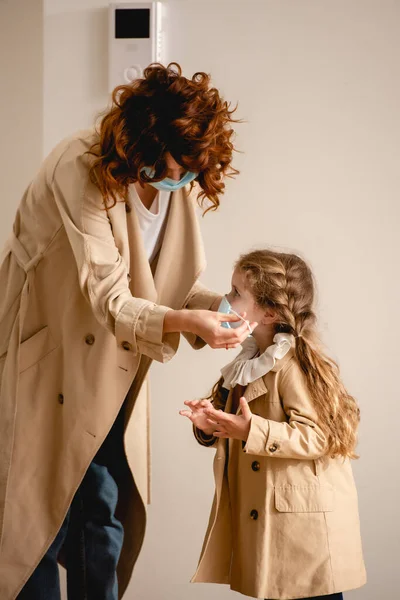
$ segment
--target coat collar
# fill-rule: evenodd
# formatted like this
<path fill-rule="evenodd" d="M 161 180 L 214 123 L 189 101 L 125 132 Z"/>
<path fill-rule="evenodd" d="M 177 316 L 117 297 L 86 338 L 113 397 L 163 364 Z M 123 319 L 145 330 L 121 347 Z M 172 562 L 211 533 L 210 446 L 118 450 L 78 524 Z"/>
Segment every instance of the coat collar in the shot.
<path fill-rule="evenodd" d="M 265 382 L 265 375 L 249 383 L 244 393 L 244 397 L 245 397 L 248 403 L 255 399 L 261 396 L 266 394 L 268 392 L 268 388 Z M 285 356 L 281 359 L 276 361 L 275 365 L 270 372 L 279 372 L 291 359 L 295 354 L 295 350 L 293 345 L 292 347 Z"/>
<path fill-rule="evenodd" d="M 255 399 L 264 395 L 269 391 L 266 385 L 263 377 L 261 377 L 248 384 L 243 394 L 247 402 L 249 403 Z M 232 408 L 234 387 L 229 392 L 225 407 L 225 412 L 231 413 Z M 240 407 L 239 405 L 235 414 L 240 414 Z"/>
<path fill-rule="evenodd" d="M 262 376 L 254 381 L 249 383 L 244 393 L 244 397 L 246 398 L 247 402 L 250 402 L 256 398 L 266 394 L 269 391 Z"/>

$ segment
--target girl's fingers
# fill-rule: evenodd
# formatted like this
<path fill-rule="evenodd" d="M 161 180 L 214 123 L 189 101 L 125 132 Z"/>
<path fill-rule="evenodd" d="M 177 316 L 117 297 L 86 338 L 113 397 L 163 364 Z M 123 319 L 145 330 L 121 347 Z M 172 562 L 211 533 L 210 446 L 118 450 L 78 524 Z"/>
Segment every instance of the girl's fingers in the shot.
<path fill-rule="evenodd" d="M 218 424 L 215 420 L 209 419 L 207 419 L 207 423 L 214 426 L 218 425 Z"/>
<path fill-rule="evenodd" d="M 229 416 L 224 413 L 223 411 L 219 410 L 218 411 L 213 408 L 209 408 L 204 410 L 205 414 L 206 414 L 210 417 L 215 419 L 217 421 L 224 421 L 229 420 Z"/>
<path fill-rule="evenodd" d="M 193 420 L 193 414 L 191 411 L 183 410 L 182 410 L 178 413 L 182 416 L 184 416 L 190 419 L 191 420 Z"/>
<path fill-rule="evenodd" d="M 203 408 L 213 408 L 213 407 L 212 403 L 208 400 L 205 399 L 200 402 L 200 407 Z"/>
<path fill-rule="evenodd" d="M 190 401 L 185 401 L 184 404 L 189 407 L 194 409 L 198 406 L 199 402 L 199 400 L 188 400 Z"/>

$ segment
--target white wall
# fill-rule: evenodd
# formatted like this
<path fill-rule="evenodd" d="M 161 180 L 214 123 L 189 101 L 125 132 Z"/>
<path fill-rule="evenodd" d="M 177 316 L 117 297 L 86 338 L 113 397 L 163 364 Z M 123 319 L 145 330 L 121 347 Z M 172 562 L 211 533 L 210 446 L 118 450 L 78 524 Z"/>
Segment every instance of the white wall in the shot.
<path fill-rule="evenodd" d="M 42 0 L 0 0 L 0 9 L 0 163 L 1 167 L 0 186 L 0 193 L 2 212 L 0 223 L 0 246 L 8 235 L 20 197 L 39 166 L 42 158 L 43 118 L 43 15 Z"/>
<path fill-rule="evenodd" d="M 399 139 L 400 73 L 399 36 L 400 3 L 389 0 L 302 0 L 295 1 L 172 0 L 165 3 L 167 42 L 163 59 L 180 61 L 188 77 L 196 70 L 211 71 L 215 83 L 232 102 L 239 101 L 238 115 L 247 121 L 237 127 L 237 145 L 244 153 L 235 157 L 242 174 L 230 184 L 219 213 L 208 215 L 202 223 L 209 265 L 203 281 L 214 289 L 227 290 L 232 263 L 239 253 L 262 243 L 297 250 L 310 260 L 319 283 L 321 325 L 327 344 L 339 359 L 347 385 L 360 401 L 362 412 L 360 451 L 362 458 L 354 466 L 359 491 L 362 526 L 369 583 L 362 590 L 345 594 L 354 600 L 397 599 L 400 579 L 398 566 L 400 529 L 396 511 L 399 491 L 398 433 L 396 429 L 398 349 L 398 237 Z M 192 439 L 190 425 L 177 415 L 184 399 L 205 393 L 229 355 L 208 350 L 195 354 L 184 343 L 178 357 L 167 366 L 154 365 L 152 372 L 153 416 L 153 503 L 149 510 L 148 534 L 126 600 L 192 600 L 233 598 L 233 593 L 221 586 L 189 585 L 188 581 L 195 568 L 212 498 L 211 451 L 198 447 Z M 45 1 L 44 146 L 46 153 L 61 137 L 90 124 L 95 113 L 107 105 L 107 4 L 105 0 L 49 0 Z M 23 150 L 7 137 L 6 160 Z M 13 206 L 14 197 L 6 198 L 6 206 Z"/>

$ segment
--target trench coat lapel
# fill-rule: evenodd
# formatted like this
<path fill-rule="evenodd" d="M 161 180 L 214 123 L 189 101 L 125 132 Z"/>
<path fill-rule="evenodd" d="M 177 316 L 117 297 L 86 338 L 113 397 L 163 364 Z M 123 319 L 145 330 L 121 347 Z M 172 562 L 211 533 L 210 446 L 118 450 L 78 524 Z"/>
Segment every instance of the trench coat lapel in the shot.
<path fill-rule="evenodd" d="M 181 308 L 194 283 L 205 268 L 206 264 L 204 249 L 194 203 L 192 199 L 188 197 L 187 192 L 184 188 L 172 193 L 168 217 L 162 247 L 159 253 L 154 278 L 155 287 L 157 291 L 158 303 L 176 309 Z"/>
<path fill-rule="evenodd" d="M 249 383 L 244 391 L 243 395 L 248 403 L 261 396 L 267 393 L 268 389 L 262 376 L 254 381 Z M 231 413 L 232 407 L 233 397 L 233 393 L 234 387 L 229 392 L 226 402 L 225 407 L 225 413 Z M 240 414 L 240 406 L 237 407 L 236 415 Z"/>
<path fill-rule="evenodd" d="M 130 288 L 131 292 L 134 297 L 143 298 L 150 301 L 157 302 L 157 293 L 154 280 L 153 275 L 146 252 L 138 219 L 135 209 L 129 204 L 126 212 L 126 206 L 122 205 L 123 210 L 126 214 L 126 218 L 129 248 L 129 256 L 131 257 L 129 270 L 130 280 Z M 136 193 L 132 189 L 130 193 Z"/>
<path fill-rule="evenodd" d="M 267 393 L 268 389 L 262 376 L 254 381 L 249 383 L 243 395 L 246 399 L 248 403 L 261 396 Z"/>
<path fill-rule="evenodd" d="M 243 395 L 249 403 L 263 395 L 269 392 L 265 382 L 264 377 L 261 377 L 249 383 Z M 280 370 L 293 356 L 295 352 L 293 346 L 286 355 L 281 359 L 276 361 L 275 365 L 271 370 L 271 372 L 276 372 Z M 236 414 L 240 411 L 238 410 Z"/>
<path fill-rule="evenodd" d="M 192 287 L 206 265 L 204 249 L 194 203 L 184 188 L 172 193 L 162 245 L 160 250 L 150 266 L 143 241 L 138 218 L 131 201 L 127 205 L 123 202 L 118 202 L 109 213 L 113 229 L 113 234 L 117 245 L 128 266 L 130 282 L 130 289 L 133 296 L 143 298 L 176 309 L 181 308 Z M 134 189 L 130 189 L 130 195 L 136 193 Z M 126 227 L 120 227 L 122 223 L 126 223 Z"/>

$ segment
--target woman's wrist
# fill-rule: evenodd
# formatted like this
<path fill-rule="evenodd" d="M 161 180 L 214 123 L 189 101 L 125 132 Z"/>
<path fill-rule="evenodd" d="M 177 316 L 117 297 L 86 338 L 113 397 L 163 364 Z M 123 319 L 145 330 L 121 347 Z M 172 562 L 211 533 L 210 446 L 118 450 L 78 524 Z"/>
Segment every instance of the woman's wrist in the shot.
<path fill-rule="evenodd" d="M 196 327 L 196 317 L 197 319 L 196 310 L 183 309 L 177 310 L 170 309 L 165 315 L 164 318 L 163 333 L 188 332 L 197 334 Z M 224 296 L 218 296 L 214 301 L 209 310 L 214 312 L 218 311 L 221 300 Z"/>
<path fill-rule="evenodd" d="M 167 311 L 164 317 L 163 330 L 164 333 L 172 333 L 191 332 L 190 324 L 192 315 L 189 313 L 193 312 L 186 309 L 176 310 L 170 309 L 172 310 Z"/>

